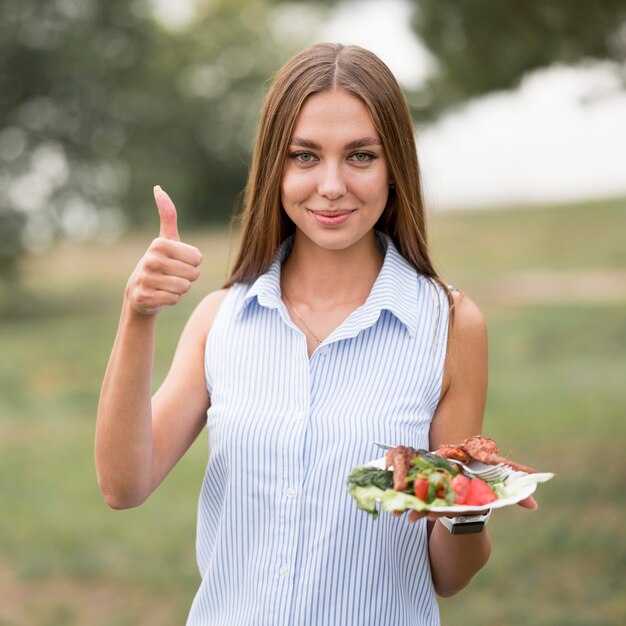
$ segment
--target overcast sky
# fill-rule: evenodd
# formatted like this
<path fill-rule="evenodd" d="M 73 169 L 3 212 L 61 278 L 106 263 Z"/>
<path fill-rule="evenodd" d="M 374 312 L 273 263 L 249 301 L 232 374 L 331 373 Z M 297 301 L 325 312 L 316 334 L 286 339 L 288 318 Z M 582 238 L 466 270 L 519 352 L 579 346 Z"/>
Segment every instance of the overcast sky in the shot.
<path fill-rule="evenodd" d="M 418 144 L 427 200 L 431 206 L 445 208 L 466 208 L 492 205 L 566 201 L 602 197 L 626 196 L 626 92 L 619 89 L 618 80 L 608 64 L 596 64 L 582 68 L 555 67 L 529 75 L 516 91 L 495 93 L 469 103 L 462 111 L 446 116 L 433 126 L 418 133 Z M 410 9 L 407 0 L 356 0 L 342 5 L 330 23 L 324 25 L 316 39 L 358 44 L 371 49 L 385 61 L 404 85 L 415 86 L 434 68 L 434 61 L 412 35 L 409 25 Z"/>

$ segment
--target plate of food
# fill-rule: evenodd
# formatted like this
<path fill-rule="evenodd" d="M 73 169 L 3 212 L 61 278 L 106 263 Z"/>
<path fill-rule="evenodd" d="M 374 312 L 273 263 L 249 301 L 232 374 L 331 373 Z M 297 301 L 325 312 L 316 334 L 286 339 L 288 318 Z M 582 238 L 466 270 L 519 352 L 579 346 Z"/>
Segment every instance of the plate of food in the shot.
<path fill-rule="evenodd" d="M 377 517 L 380 510 L 389 512 L 410 510 L 439 512 L 457 515 L 471 511 L 476 512 L 505 507 L 518 503 L 535 492 L 537 485 L 553 478 L 554 473 L 540 472 L 499 455 L 499 451 L 494 440 L 477 434 L 459 444 L 443 445 L 433 452 L 404 446 L 380 446 L 388 449 L 386 455 L 354 468 L 348 479 L 348 490 L 359 508 Z"/>

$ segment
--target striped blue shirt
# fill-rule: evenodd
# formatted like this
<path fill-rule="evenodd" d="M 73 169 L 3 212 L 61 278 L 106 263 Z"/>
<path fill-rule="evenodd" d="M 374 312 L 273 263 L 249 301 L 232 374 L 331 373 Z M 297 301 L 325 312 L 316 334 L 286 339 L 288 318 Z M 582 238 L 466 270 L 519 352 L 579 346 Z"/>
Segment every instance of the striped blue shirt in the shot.
<path fill-rule="evenodd" d="M 439 624 L 439 614 L 429 566 L 425 520 L 412 524 L 384 513 L 376 520 L 358 508 L 346 489 L 350 469 L 381 455 L 373 441 L 427 448 L 430 424 L 439 399 L 445 355 L 449 306 L 444 291 L 432 281 L 418 274 L 400 255 L 388 236 L 377 235 L 385 254 L 383 265 L 367 300 L 325 339 L 309 360 L 304 333 L 293 323 L 281 298 L 280 279 L 281 263 L 290 251 L 291 239 L 283 243 L 271 268 L 250 285 L 236 284 L 228 291 L 208 336 L 205 357 L 206 380 L 212 403 L 207 415 L 209 458 L 198 504 L 197 557 L 202 580 L 188 619 L 187 626 L 429 626 Z"/>

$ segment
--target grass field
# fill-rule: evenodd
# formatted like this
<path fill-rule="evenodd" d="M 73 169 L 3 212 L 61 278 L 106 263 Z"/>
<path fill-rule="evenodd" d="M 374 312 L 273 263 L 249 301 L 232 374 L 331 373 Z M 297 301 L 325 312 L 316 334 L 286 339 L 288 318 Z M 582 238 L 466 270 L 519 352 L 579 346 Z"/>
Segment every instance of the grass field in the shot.
<path fill-rule="evenodd" d="M 495 544 L 491 559 L 465 592 L 441 602 L 443 624 L 494 626 L 533 625 L 616 625 L 626 623 L 626 597 L 622 591 L 626 564 L 626 544 L 623 539 L 626 418 L 626 200 L 566 207 L 435 214 L 431 220 L 434 257 L 445 278 L 474 297 L 487 316 L 490 329 L 490 393 L 484 429 L 509 453 L 538 468 L 554 471 L 558 477 L 538 490 L 539 511 L 534 514 L 514 507 L 496 512 L 489 527 Z M 110 511 L 99 497 L 93 465 L 94 420 L 99 387 L 116 326 L 123 284 L 152 235 L 129 237 L 111 246 L 66 244 L 25 264 L 22 287 L 0 291 L 0 626 L 153 626 L 182 624 L 198 583 L 194 552 L 196 502 L 205 463 L 205 440 L 202 436 L 150 500 L 137 510 Z M 231 251 L 227 232 L 202 232 L 185 238 L 203 249 L 205 259 L 202 280 L 177 308 L 164 311 L 159 326 L 156 365 L 157 382 L 163 375 L 185 319 L 204 293 L 223 282 Z"/>

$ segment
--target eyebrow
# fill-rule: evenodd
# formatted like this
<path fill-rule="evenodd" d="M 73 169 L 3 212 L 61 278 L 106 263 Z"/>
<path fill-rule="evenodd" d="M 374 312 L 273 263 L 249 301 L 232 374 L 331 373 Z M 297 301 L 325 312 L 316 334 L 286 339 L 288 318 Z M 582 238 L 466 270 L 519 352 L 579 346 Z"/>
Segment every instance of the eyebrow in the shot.
<path fill-rule="evenodd" d="M 345 149 L 347 150 L 376 145 L 381 146 L 382 142 L 378 139 L 374 137 L 364 137 L 353 141 L 345 145 Z M 312 149 L 321 150 L 321 146 L 315 142 L 301 137 L 294 136 L 290 141 L 290 145 L 293 145 Z"/>

